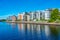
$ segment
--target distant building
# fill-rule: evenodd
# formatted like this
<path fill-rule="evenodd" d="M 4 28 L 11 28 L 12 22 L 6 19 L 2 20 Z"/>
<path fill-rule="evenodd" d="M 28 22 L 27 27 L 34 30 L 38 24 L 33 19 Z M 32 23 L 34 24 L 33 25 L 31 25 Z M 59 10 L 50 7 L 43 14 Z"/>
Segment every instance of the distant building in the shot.
<path fill-rule="evenodd" d="M 38 10 L 34 12 L 30 12 L 29 15 L 30 15 L 30 19 L 34 21 L 35 20 L 37 19 L 40 20 L 42 19 L 44 15 L 41 11 Z"/>
<path fill-rule="evenodd" d="M 40 19 L 40 15 L 41 17 L 40 13 L 42 12 L 39 11 L 37 11 L 33 14 L 35 14 L 35 19 L 41 20 Z"/>
<path fill-rule="evenodd" d="M 40 14 L 41 16 L 40 15 L 40 20 L 45 20 L 45 11 L 43 9 Z"/>
<path fill-rule="evenodd" d="M 30 19 L 31 21 L 34 20 L 34 12 L 29 12 Z"/>
<path fill-rule="evenodd" d="M 19 14 L 18 15 L 18 20 L 23 21 L 24 12 Z"/>
<path fill-rule="evenodd" d="M 19 13 L 17 19 L 15 15 L 11 16 L 10 16 L 6 19 L 10 20 L 15 21 L 16 19 L 22 21 L 36 21 L 36 19 L 39 20 L 49 20 L 50 18 L 50 16 L 52 9 L 48 9 L 44 10 L 39 10 L 32 12 L 27 12 Z"/>
<path fill-rule="evenodd" d="M 9 18 L 8 16 L 6 20 L 8 21 L 12 21 L 11 16 L 9 16 Z"/>
<path fill-rule="evenodd" d="M 46 10 L 45 11 L 45 20 L 49 20 L 50 18 L 50 16 L 52 9 L 48 9 Z"/>
<path fill-rule="evenodd" d="M 17 18 L 14 14 L 12 17 L 11 15 L 11 20 L 14 21 L 18 20 L 17 19 Z"/>
<path fill-rule="evenodd" d="M 37 19 L 40 20 L 49 20 L 50 18 L 50 16 L 52 9 L 47 9 L 45 10 L 39 10 L 41 11 L 38 10 L 34 12 L 30 12 L 29 14 L 30 16 L 30 20 L 34 20 L 33 21 Z"/>
<path fill-rule="evenodd" d="M 25 15 L 23 16 L 24 18 L 23 17 L 24 21 L 30 21 L 30 17 L 29 13 L 25 12 Z"/>

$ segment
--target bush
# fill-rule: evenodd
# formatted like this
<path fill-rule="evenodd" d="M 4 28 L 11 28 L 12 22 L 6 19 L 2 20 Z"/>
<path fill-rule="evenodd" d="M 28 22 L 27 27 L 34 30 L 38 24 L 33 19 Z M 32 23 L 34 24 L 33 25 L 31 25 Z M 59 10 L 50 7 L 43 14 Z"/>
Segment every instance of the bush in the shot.
<path fill-rule="evenodd" d="M 54 22 L 59 23 L 60 23 L 60 20 L 57 20 Z"/>
<path fill-rule="evenodd" d="M 54 22 L 56 20 L 50 20 L 47 22 Z"/>

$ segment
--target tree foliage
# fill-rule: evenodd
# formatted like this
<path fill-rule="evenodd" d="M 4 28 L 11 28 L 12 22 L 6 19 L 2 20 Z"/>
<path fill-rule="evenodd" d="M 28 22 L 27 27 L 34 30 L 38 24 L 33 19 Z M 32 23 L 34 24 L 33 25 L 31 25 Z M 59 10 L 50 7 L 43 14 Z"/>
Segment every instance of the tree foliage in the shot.
<path fill-rule="evenodd" d="M 5 22 L 7 20 L 5 19 L 1 19 L 0 22 Z"/>
<path fill-rule="evenodd" d="M 51 13 L 49 22 L 53 22 L 57 20 L 58 19 L 60 19 L 59 13 L 60 14 L 58 9 L 57 8 L 53 10 L 52 9 Z"/>

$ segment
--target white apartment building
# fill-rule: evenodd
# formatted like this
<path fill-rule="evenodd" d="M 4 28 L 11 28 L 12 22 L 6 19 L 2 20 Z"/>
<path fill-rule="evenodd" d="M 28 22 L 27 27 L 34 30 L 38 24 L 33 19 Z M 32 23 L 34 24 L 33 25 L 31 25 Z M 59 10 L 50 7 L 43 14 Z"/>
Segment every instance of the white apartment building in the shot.
<path fill-rule="evenodd" d="M 34 12 L 30 12 L 29 14 L 30 16 L 30 20 L 34 20 Z"/>
<path fill-rule="evenodd" d="M 40 19 L 42 19 L 40 20 L 45 19 L 45 11 L 43 10 L 41 10 L 40 16 L 41 14 Z"/>
<path fill-rule="evenodd" d="M 36 18 L 36 19 L 40 20 L 40 14 L 41 12 L 40 11 L 36 11 L 35 13 L 36 15 L 35 14 Z"/>
<path fill-rule="evenodd" d="M 47 8 L 47 10 L 45 10 L 45 20 L 49 20 L 50 18 L 50 12 Z"/>
<path fill-rule="evenodd" d="M 50 16 L 50 11 L 48 10 L 40 10 L 42 11 L 36 10 L 38 11 L 28 13 L 30 14 L 30 19 L 32 20 L 36 20 L 36 19 L 40 20 L 45 19 L 45 20 L 49 20 Z"/>
<path fill-rule="evenodd" d="M 31 16 L 27 15 L 26 16 L 27 21 L 30 21 L 30 17 Z"/>

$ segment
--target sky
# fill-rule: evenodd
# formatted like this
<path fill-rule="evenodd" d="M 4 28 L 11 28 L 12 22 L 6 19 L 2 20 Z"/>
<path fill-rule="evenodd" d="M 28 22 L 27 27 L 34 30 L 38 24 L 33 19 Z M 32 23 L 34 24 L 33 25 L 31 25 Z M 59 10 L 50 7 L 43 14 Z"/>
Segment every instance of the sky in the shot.
<path fill-rule="evenodd" d="M 60 1 L 58 0 L 0 0 L 0 19 L 6 18 L 7 17 L 11 15 L 18 15 L 18 13 L 25 12 L 26 10 L 26 12 L 38 10 L 44 10 L 50 8 L 60 8 Z"/>

